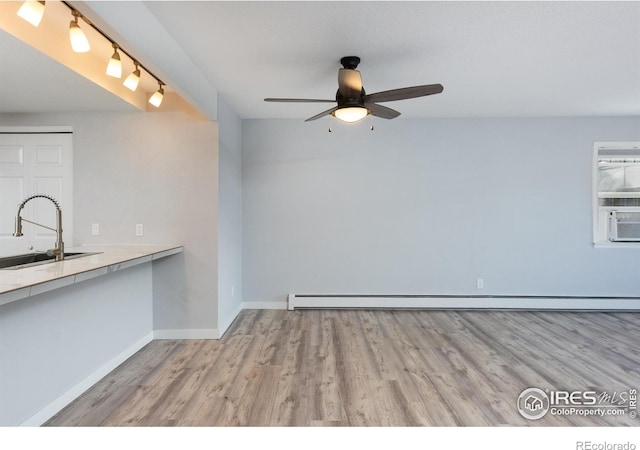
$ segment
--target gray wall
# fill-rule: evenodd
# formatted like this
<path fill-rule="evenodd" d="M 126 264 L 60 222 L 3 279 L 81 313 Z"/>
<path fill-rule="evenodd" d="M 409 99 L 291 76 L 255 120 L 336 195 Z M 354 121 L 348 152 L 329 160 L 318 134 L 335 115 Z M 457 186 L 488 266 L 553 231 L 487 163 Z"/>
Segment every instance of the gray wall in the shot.
<path fill-rule="evenodd" d="M 187 114 L 186 113 L 90 113 L 0 114 L 0 124 L 6 126 L 72 126 L 74 131 L 74 227 L 76 244 L 184 244 L 184 254 L 154 263 L 154 329 L 194 329 L 213 330 L 217 328 L 217 263 L 218 133 L 217 124 Z M 135 237 L 135 223 L 144 223 L 144 237 Z M 100 223 L 100 236 L 91 236 L 91 223 Z"/>
<path fill-rule="evenodd" d="M 218 326 L 221 331 L 227 328 L 240 310 L 242 301 L 242 168 L 241 163 L 242 121 L 223 99 L 218 97 L 218 122 L 220 131 L 219 144 L 219 185 L 218 218 Z"/>
<path fill-rule="evenodd" d="M 52 414 L 50 405 L 86 378 L 103 369 L 104 365 L 152 332 L 152 269 L 148 263 L 0 306 L 0 359 L 2 367 L 0 371 L 0 426 L 17 426 L 37 415 L 44 421 L 49 415 L 42 416 L 43 407 Z"/>
<path fill-rule="evenodd" d="M 594 249 L 592 244 L 591 167 L 594 141 L 640 141 L 640 118 L 626 118 L 375 120 L 376 131 L 369 131 L 367 122 L 350 126 L 334 123 L 332 133 L 327 132 L 327 121 L 247 120 L 243 122 L 243 292 L 245 301 L 284 301 L 287 293 L 391 294 L 640 296 L 639 249 Z M 476 290 L 476 278 L 484 278 L 485 289 Z"/>

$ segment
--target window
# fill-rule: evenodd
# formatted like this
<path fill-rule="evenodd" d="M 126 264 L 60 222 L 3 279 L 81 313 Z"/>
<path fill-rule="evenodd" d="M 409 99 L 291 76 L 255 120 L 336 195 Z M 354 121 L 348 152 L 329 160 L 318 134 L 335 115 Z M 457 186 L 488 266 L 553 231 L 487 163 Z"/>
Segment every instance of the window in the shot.
<path fill-rule="evenodd" d="M 595 245 L 605 243 L 624 246 L 634 242 L 640 245 L 640 142 L 596 142 L 594 146 L 593 193 L 593 217 L 594 241 Z"/>

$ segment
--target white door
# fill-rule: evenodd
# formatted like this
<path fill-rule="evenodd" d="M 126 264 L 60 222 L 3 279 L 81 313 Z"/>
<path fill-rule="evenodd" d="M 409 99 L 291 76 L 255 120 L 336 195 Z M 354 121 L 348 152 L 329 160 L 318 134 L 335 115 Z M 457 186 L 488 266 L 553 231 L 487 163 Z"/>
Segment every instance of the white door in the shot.
<path fill-rule="evenodd" d="M 60 205 L 63 212 L 63 236 L 66 247 L 73 243 L 73 187 L 72 136 L 71 132 L 49 133 L 9 133 L 0 131 L 0 257 L 37 251 L 45 251 L 54 247 L 56 239 L 55 232 L 23 221 L 23 237 L 13 237 L 18 205 L 28 197 L 35 194 L 46 194 L 56 199 Z M 27 202 L 21 214 L 23 218 L 54 228 L 56 227 L 55 205 L 47 199 L 37 198 Z"/>

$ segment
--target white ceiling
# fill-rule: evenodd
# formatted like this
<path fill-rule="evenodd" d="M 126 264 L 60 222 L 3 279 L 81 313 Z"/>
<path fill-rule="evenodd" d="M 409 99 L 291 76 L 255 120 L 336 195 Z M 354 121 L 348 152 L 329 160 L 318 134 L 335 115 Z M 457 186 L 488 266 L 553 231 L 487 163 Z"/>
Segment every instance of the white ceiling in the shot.
<path fill-rule="evenodd" d="M 0 29 L 0 93 L 0 113 L 61 112 L 115 111 L 136 111 L 136 108 L 80 75 L 7 33 Z"/>
<path fill-rule="evenodd" d="M 305 118 L 331 106 L 312 104 L 301 105 L 264 103 L 263 97 L 334 98 L 340 57 L 355 54 L 363 59 L 359 67 L 367 93 L 413 85 L 439 83 L 444 84 L 444 94 L 385 104 L 401 111 L 404 117 L 435 117 L 640 115 L 640 2 L 242 2 L 170 2 L 145 2 L 146 6 L 234 109 L 244 118 Z"/>
<path fill-rule="evenodd" d="M 402 112 L 402 117 L 499 117 L 640 115 L 640 2 L 371 2 L 169 1 L 87 2 L 102 17 L 121 34 L 129 49 L 202 110 L 214 110 L 216 99 L 209 94 L 217 90 L 242 118 L 306 118 L 332 105 L 264 103 L 264 97 L 334 98 L 340 59 L 344 55 L 360 55 L 363 84 L 368 93 L 414 85 L 440 83 L 445 87 L 440 95 L 385 104 Z M 33 72 L 37 63 L 24 62 L 23 71 Z M 7 93 L 2 81 L 0 95 L 4 103 Z M 4 64 L 0 72 L 4 78 L 9 70 Z M 0 35 L 4 61 L 4 38 Z M 68 89 L 76 90 L 75 80 Z"/>

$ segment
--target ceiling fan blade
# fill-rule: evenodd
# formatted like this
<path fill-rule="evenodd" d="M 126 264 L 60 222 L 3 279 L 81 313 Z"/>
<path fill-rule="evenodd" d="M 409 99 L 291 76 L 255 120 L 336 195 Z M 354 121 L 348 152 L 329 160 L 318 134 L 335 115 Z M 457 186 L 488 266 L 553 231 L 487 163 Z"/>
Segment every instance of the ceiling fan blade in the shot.
<path fill-rule="evenodd" d="M 269 102 L 282 102 L 305 103 L 335 103 L 337 100 L 315 99 L 305 99 L 283 98 L 265 98 L 264 101 Z"/>
<path fill-rule="evenodd" d="M 362 81 L 360 72 L 358 70 L 341 68 L 338 74 L 338 83 L 340 94 L 346 99 L 356 99 L 361 97 L 362 87 Z"/>
<path fill-rule="evenodd" d="M 379 105 L 374 103 L 366 102 L 364 105 L 370 112 L 374 116 L 386 119 L 392 119 L 398 117 L 401 113 L 385 106 Z"/>
<path fill-rule="evenodd" d="M 379 92 L 367 95 L 365 97 L 365 102 L 383 102 L 401 100 L 436 94 L 443 92 L 443 86 L 440 84 L 432 84 L 430 85 L 424 85 L 397 89 Z"/>
<path fill-rule="evenodd" d="M 305 122 L 310 121 L 312 121 L 331 114 L 336 110 L 339 108 L 337 106 L 322 112 L 316 115 L 305 120 Z"/>

